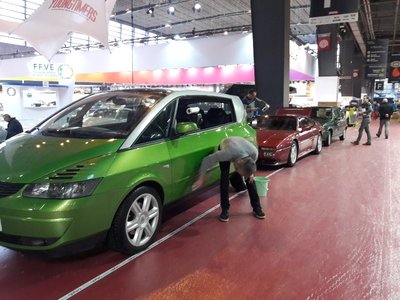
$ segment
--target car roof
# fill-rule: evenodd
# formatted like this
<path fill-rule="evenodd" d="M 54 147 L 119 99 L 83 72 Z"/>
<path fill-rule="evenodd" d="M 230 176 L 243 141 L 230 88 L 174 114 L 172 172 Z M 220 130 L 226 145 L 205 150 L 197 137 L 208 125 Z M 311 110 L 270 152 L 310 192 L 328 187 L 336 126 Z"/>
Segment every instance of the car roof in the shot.
<path fill-rule="evenodd" d="M 275 115 L 283 115 L 287 114 L 301 116 L 310 116 L 311 114 L 311 109 L 310 107 L 304 108 L 297 108 L 287 107 L 277 108 Z"/>
<path fill-rule="evenodd" d="M 296 119 L 300 117 L 307 117 L 308 119 L 308 116 L 304 115 L 300 115 L 290 114 L 288 113 L 286 114 L 272 115 L 268 117 L 273 118 L 296 118 Z"/>

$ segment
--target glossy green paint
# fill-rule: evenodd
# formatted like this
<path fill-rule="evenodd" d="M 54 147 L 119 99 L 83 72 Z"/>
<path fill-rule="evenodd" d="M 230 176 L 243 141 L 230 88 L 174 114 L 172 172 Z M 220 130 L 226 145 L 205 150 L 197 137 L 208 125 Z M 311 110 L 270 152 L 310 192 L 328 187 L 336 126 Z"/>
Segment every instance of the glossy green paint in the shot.
<path fill-rule="evenodd" d="M 0 202 L 0 219 L 3 233 L 11 235 L 44 238 L 58 238 L 57 242 L 49 246 L 26 246 L 4 243 L 0 244 L 12 248 L 30 250 L 50 250 L 108 230 L 119 206 L 129 193 L 140 185 L 151 185 L 158 190 L 165 204 L 170 203 L 190 193 L 192 185 L 197 178 L 199 168 L 203 158 L 214 151 L 222 139 L 229 136 L 243 136 L 256 144 L 255 131 L 246 124 L 236 123 L 206 130 L 187 133 L 171 139 L 167 139 L 118 151 L 124 141 L 113 139 L 109 140 L 99 139 L 93 140 L 49 137 L 26 134 L 6 142 L 0 149 L 0 181 L 18 183 L 72 182 L 95 178 L 103 178 L 92 195 L 84 198 L 59 200 L 51 199 L 36 199 L 23 197 L 23 189 L 14 195 L 2 198 Z M 72 179 L 57 180 L 48 178 L 77 165 L 82 168 Z M 219 169 L 216 165 L 207 175 L 206 185 L 214 183 L 219 177 Z"/>
<path fill-rule="evenodd" d="M 0 151 L 0 182 L 27 183 L 36 182 L 55 172 L 59 172 L 66 168 L 74 167 L 74 165 L 83 164 L 90 166 L 88 160 L 115 153 L 124 141 L 113 139 L 109 140 L 99 139 L 95 140 L 85 139 L 78 139 L 51 137 L 26 134 L 2 143 Z M 102 174 L 94 174 L 93 178 L 102 177 L 104 173 Z M 79 180 L 89 179 L 81 175 Z M 95 173 L 97 168 L 92 168 Z M 75 179 L 71 181 L 79 181 Z M 89 173 L 88 176 L 93 175 Z"/>

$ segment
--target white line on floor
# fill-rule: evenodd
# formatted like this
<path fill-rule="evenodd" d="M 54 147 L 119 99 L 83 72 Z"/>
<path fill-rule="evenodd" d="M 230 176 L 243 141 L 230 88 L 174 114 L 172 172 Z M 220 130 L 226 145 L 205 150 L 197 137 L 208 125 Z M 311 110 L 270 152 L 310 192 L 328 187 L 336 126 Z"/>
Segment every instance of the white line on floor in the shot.
<path fill-rule="evenodd" d="M 185 229 L 197 221 L 201 219 L 221 206 L 218 204 L 188 222 L 183 225 L 162 238 L 156 241 L 143 251 L 132 256 L 97 276 L 85 283 L 69 293 L 58 299 L 63 300 L 69 299 L 75 295 L 99 281 L 131 262 L 167 240 Z M 237 197 L 246 191 L 242 191 L 230 196 L 229 201 Z M 285 168 L 280 168 L 272 173 L 265 177 L 271 177 Z"/>

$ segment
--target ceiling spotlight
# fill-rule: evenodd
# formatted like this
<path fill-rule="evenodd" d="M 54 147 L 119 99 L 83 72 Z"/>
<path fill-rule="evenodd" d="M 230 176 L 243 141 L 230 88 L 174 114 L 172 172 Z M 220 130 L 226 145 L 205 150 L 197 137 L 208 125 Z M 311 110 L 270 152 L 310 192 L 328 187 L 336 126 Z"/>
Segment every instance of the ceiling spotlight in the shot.
<path fill-rule="evenodd" d="M 201 9 L 201 4 L 197 2 L 196 2 L 193 7 L 193 9 L 192 7 L 193 12 L 199 12 Z"/>
<path fill-rule="evenodd" d="M 228 31 L 226 29 L 224 32 L 224 35 L 228 35 Z"/>
<path fill-rule="evenodd" d="M 173 15 L 174 15 L 176 10 L 174 6 L 169 6 L 168 10 L 168 14 Z"/>
<path fill-rule="evenodd" d="M 148 14 L 152 16 L 153 18 L 154 16 L 154 8 L 152 7 L 150 8 L 145 12 Z"/>
<path fill-rule="evenodd" d="M 182 39 L 181 38 L 179 34 L 176 34 L 174 37 L 175 41 L 176 40 Z"/>

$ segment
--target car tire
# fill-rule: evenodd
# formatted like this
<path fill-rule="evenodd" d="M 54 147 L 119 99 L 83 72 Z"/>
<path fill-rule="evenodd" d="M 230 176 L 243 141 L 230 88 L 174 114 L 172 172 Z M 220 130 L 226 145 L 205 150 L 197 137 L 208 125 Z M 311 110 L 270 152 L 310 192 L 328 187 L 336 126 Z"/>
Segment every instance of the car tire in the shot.
<path fill-rule="evenodd" d="M 122 203 L 118 209 L 108 234 L 108 246 L 113 249 L 123 253 L 131 255 L 147 248 L 154 240 L 160 228 L 163 208 L 160 196 L 156 190 L 150 187 L 142 186 L 131 193 Z"/>
<path fill-rule="evenodd" d="M 347 129 L 344 129 L 343 134 L 338 138 L 342 141 L 345 140 L 346 136 L 346 133 Z"/>
<path fill-rule="evenodd" d="M 289 167 L 293 167 L 297 161 L 298 155 L 298 147 L 296 142 L 294 141 L 293 141 L 290 147 L 290 150 L 288 158 L 287 165 Z"/>
<path fill-rule="evenodd" d="M 332 132 L 330 131 L 328 131 L 328 134 L 326 139 L 324 143 L 325 146 L 330 146 L 330 145 L 332 141 Z"/>
<path fill-rule="evenodd" d="M 321 152 L 322 148 L 322 136 L 323 135 L 319 134 L 317 140 L 316 146 L 313 152 L 315 154 L 319 154 Z"/>

